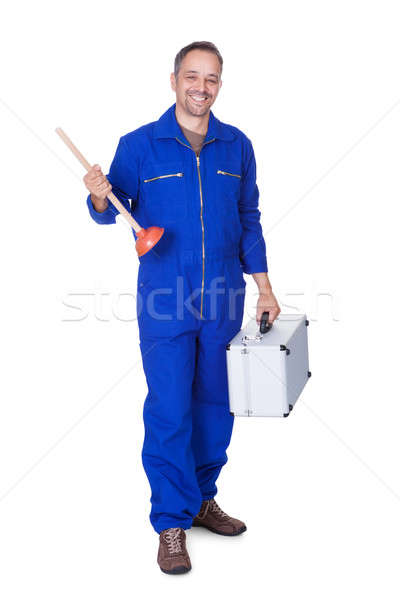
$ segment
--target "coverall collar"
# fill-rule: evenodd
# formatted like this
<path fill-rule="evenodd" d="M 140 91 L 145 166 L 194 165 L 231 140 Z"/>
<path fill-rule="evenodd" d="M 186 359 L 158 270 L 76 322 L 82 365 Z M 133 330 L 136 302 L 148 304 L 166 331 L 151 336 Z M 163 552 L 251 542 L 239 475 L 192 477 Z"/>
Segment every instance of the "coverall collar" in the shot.
<path fill-rule="evenodd" d="M 178 138 L 182 143 L 187 144 L 187 141 L 177 121 L 175 113 L 176 103 L 174 103 L 160 118 L 156 123 L 154 128 L 153 135 L 155 139 L 170 138 Z M 214 139 L 220 139 L 226 141 L 231 141 L 235 139 L 235 135 L 228 127 L 216 118 L 210 109 L 208 128 L 204 143 L 205 143 Z"/>

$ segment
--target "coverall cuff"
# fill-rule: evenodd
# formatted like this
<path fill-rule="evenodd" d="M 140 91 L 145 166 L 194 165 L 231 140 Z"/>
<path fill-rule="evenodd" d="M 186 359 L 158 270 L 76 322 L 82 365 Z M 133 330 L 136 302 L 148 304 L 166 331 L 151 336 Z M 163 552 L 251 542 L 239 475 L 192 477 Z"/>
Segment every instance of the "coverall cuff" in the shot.
<path fill-rule="evenodd" d="M 242 263 L 242 266 L 244 273 L 249 274 L 255 273 L 268 272 L 268 267 L 266 258 L 260 259 L 262 258 L 256 260 L 252 260 L 251 262 Z"/>
<path fill-rule="evenodd" d="M 159 535 L 164 529 L 166 529 L 174 527 L 179 527 L 185 530 L 189 529 L 192 527 L 192 523 L 193 519 L 190 519 L 190 521 L 184 522 L 178 522 L 170 520 L 160 521 L 157 525 L 153 525 L 153 526 L 155 530 Z"/>
<path fill-rule="evenodd" d="M 97 212 L 94 207 L 91 200 L 91 194 L 89 194 L 87 198 L 87 204 L 89 211 L 90 215 L 96 223 L 101 224 L 114 224 L 115 222 L 116 212 L 113 206 L 110 201 L 107 209 L 103 212 Z"/>

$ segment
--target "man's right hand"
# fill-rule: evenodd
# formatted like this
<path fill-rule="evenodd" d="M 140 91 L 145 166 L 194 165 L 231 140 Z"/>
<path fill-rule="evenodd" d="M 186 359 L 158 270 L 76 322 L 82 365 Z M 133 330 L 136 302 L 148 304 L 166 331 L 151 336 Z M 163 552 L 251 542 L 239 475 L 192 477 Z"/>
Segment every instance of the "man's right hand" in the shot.
<path fill-rule="evenodd" d="M 92 203 L 97 212 L 103 212 L 107 209 L 108 205 L 107 195 L 112 191 L 112 186 L 108 181 L 102 172 L 101 168 L 97 163 L 90 168 L 83 178 L 86 188 L 90 191 Z"/>

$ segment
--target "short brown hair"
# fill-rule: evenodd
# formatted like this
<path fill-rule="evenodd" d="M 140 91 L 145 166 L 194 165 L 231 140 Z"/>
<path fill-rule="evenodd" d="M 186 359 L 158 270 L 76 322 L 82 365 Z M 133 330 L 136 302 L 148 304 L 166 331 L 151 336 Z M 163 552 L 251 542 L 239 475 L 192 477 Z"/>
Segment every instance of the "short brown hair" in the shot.
<path fill-rule="evenodd" d="M 217 47 L 213 43 L 205 41 L 200 41 L 198 42 L 193 42 L 181 49 L 178 53 L 175 58 L 174 66 L 174 70 L 175 78 L 177 78 L 181 65 L 181 63 L 185 56 L 192 50 L 198 49 L 211 52 L 216 55 L 219 61 L 222 74 L 223 61 L 222 57 Z"/>

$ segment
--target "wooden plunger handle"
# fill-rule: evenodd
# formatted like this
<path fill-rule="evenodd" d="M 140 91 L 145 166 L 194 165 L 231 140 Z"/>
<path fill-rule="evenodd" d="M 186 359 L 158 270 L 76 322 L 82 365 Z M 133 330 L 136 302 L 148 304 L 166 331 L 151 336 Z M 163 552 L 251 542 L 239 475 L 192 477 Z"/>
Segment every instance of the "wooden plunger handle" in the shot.
<path fill-rule="evenodd" d="M 132 216 L 114 194 L 111 191 L 107 196 L 107 197 L 121 214 L 122 214 L 137 234 L 142 228 L 138 223 L 134 220 Z M 66 134 L 60 127 L 55 129 L 56 132 L 87 171 L 92 167 L 82 154 L 77 148 Z"/>

